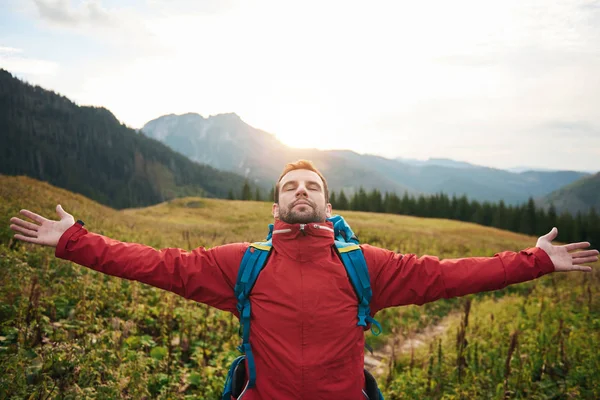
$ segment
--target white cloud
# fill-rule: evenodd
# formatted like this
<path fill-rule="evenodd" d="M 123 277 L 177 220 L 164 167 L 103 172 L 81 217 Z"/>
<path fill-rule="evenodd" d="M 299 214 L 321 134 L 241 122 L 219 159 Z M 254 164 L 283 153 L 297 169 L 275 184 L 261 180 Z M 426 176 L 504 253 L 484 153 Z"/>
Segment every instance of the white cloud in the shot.
<path fill-rule="evenodd" d="M 111 24 L 113 20 L 110 14 L 101 4 L 100 0 L 89 0 L 81 2 L 78 6 L 74 6 L 70 0 L 33 0 L 41 17 L 48 21 L 61 25 L 98 24 Z"/>
<path fill-rule="evenodd" d="M 158 52 L 168 52 L 168 48 L 160 48 L 157 39 L 147 26 L 153 22 L 146 13 L 128 6 L 121 6 L 118 1 L 114 7 L 106 6 L 107 1 L 97 0 L 85 0 L 77 2 L 70 0 L 29 0 L 32 2 L 28 8 L 24 8 L 22 12 L 28 14 L 37 19 L 50 30 L 80 37 L 86 37 L 94 42 L 108 44 L 114 53 L 119 53 L 119 57 L 136 57 L 156 54 Z M 114 62 L 120 62 L 116 58 Z"/>

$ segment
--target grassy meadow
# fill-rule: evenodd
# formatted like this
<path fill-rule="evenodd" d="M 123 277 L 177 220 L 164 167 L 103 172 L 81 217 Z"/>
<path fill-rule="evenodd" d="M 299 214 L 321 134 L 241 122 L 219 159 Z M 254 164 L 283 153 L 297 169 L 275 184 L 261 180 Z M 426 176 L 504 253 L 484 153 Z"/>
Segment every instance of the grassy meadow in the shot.
<path fill-rule="evenodd" d="M 199 246 L 210 247 L 228 242 L 263 240 L 270 222 L 270 203 L 192 198 L 179 199 L 146 208 L 117 211 L 73 193 L 30 178 L 0 176 L 0 263 L 0 399 L 158 398 L 163 399 L 218 399 L 230 360 L 237 356 L 238 322 L 235 317 L 154 288 L 104 275 L 54 257 L 53 250 L 13 240 L 8 220 L 24 207 L 54 220 L 56 203 L 85 223 L 88 229 L 120 240 L 147 244 L 156 248 L 178 247 L 190 250 Z M 502 290 L 427 304 L 385 310 L 377 315 L 385 333 L 376 338 L 367 333 L 367 340 L 377 348 L 394 336 L 401 342 L 451 314 L 450 327 L 444 334 L 390 362 L 390 374 L 379 379 L 386 399 L 530 398 L 541 399 L 600 398 L 600 265 L 591 273 L 555 274 Z M 454 221 L 346 211 L 344 215 L 362 241 L 403 253 L 428 254 L 446 258 L 492 255 L 503 250 L 518 250 L 535 245 L 536 238 Z"/>

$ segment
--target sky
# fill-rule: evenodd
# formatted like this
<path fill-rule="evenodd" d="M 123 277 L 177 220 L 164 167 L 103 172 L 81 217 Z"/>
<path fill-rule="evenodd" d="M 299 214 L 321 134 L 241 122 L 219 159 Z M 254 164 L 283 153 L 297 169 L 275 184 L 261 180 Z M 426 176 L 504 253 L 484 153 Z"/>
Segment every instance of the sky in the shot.
<path fill-rule="evenodd" d="M 460 0 L 386 1 L 182 0 L 0 0 L 0 66 L 27 82 L 61 93 L 81 105 L 104 106 L 129 127 L 138 128 L 161 115 L 195 112 L 205 116 L 234 112 L 250 125 L 274 134 L 284 143 L 296 147 L 348 149 L 361 153 L 416 159 L 447 158 L 498 168 L 526 167 L 600 172 L 600 0 Z"/>

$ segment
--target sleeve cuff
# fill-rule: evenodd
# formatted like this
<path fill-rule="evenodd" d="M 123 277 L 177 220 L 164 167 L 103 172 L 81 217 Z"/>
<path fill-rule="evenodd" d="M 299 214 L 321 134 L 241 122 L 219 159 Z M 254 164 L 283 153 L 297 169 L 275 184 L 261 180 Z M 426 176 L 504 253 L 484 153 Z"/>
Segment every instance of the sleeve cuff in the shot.
<path fill-rule="evenodd" d="M 83 223 L 79 221 L 75 222 L 70 228 L 65 231 L 60 238 L 55 249 L 55 257 L 66 259 L 67 251 L 66 247 L 71 238 L 78 232 L 83 229 Z"/>
<path fill-rule="evenodd" d="M 542 249 L 538 247 L 535 247 L 524 250 L 534 255 L 539 262 L 540 268 L 544 275 L 555 271 L 554 265 L 552 261 L 546 252 Z"/>

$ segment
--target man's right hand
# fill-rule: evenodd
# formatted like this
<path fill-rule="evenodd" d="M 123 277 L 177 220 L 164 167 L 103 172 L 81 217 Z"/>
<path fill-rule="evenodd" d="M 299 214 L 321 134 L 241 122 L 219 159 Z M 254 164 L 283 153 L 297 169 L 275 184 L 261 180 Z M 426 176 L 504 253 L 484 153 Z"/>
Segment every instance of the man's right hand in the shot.
<path fill-rule="evenodd" d="M 36 223 L 31 223 L 16 217 L 10 219 L 11 224 L 9 228 L 18 233 L 14 235 L 15 238 L 24 241 L 41 245 L 56 247 L 60 238 L 66 230 L 70 228 L 75 222 L 73 216 L 69 214 L 62 209 L 61 205 L 57 205 L 56 211 L 61 220 L 57 221 L 49 220 L 44 217 L 24 209 L 19 212 Z"/>

